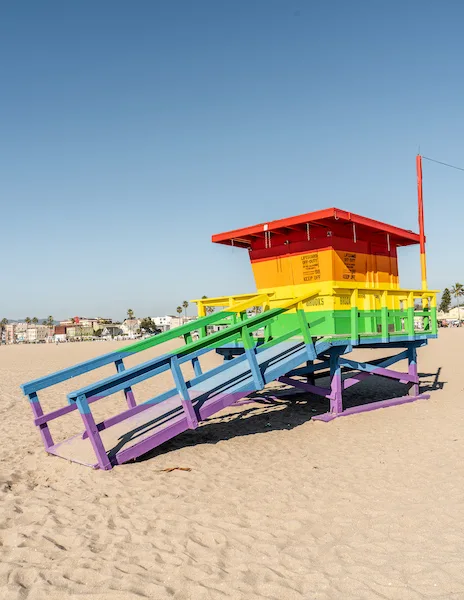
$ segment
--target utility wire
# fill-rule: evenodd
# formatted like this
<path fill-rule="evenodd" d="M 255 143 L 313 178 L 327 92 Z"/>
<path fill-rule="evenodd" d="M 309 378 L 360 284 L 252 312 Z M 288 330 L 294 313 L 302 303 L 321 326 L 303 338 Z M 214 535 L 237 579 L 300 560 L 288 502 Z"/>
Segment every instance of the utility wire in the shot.
<path fill-rule="evenodd" d="M 422 156 L 423 159 L 432 162 L 445 166 L 461 171 L 464 171 L 464 168 L 463 168 L 453 165 L 443 162 L 424 156 Z"/>

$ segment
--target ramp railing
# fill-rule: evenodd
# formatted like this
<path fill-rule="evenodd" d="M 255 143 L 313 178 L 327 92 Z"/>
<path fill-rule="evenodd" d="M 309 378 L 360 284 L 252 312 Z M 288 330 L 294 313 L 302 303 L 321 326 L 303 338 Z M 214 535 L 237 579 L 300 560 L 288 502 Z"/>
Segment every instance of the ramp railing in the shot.
<path fill-rule="evenodd" d="M 300 343 L 306 346 L 307 360 L 314 360 L 315 354 L 306 314 L 303 309 L 303 303 L 318 294 L 319 290 L 314 291 L 250 318 L 243 318 L 246 308 L 266 299 L 261 295 L 255 296 L 231 306 L 225 311 L 213 314 L 160 335 L 138 342 L 120 350 L 22 385 L 23 393 L 29 397 L 34 416 L 34 422 L 40 429 L 45 447 L 50 452 L 54 444 L 48 425 L 49 422 L 75 410 L 80 412 L 86 430 L 84 436 L 90 439 L 101 468 L 111 468 L 111 463 L 103 446 L 99 432 L 177 394 L 180 398 L 188 428 L 195 428 L 198 424 L 198 418 L 193 407 L 189 391 L 192 386 L 211 377 L 221 369 L 227 369 L 234 363 L 246 360 L 252 376 L 254 390 L 263 389 L 265 382 L 256 356 L 266 349 L 294 337 L 299 337 Z M 38 396 L 39 391 L 56 384 L 111 363 L 115 362 L 117 374 L 68 394 L 68 405 L 44 414 Z M 176 387 L 137 406 L 131 386 L 169 370 L 172 374 Z M 220 346 L 232 342 L 243 344 L 245 355 L 203 374 L 198 359 L 202 354 Z M 181 335 L 187 336 L 185 346 L 128 369 L 123 366 L 122 358 Z M 298 327 L 274 339 L 268 339 L 258 346 L 252 334 L 286 311 L 295 311 L 298 316 Z M 93 419 L 90 403 L 124 390 L 128 406 L 127 410 L 98 424 Z M 201 335 L 195 342 L 191 337 L 192 332 L 228 317 L 233 322 L 227 328 L 209 335 Z M 192 362 L 195 374 L 193 379 L 186 382 L 179 365 L 188 361 Z"/>
<path fill-rule="evenodd" d="M 264 298 L 264 295 L 255 295 L 246 300 L 235 304 L 222 311 L 208 315 L 165 332 L 123 347 L 117 350 L 59 371 L 27 383 L 21 386 L 25 394 L 36 392 L 115 362 L 117 372 L 124 370 L 120 362 L 127 357 L 183 336 L 187 344 L 192 340 L 192 332 L 199 331 L 200 336 L 207 334 L 207 328 L 215 323 L 223 321 L 232 323 L 234 319 L 241 316 L 250 306 Z"/>

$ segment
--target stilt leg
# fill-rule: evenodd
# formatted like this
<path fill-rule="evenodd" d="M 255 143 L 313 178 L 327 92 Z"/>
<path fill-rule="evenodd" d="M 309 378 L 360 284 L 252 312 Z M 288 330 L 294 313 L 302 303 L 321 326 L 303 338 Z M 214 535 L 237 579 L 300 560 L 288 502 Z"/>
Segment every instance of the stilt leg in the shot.
<path fill-rule="evenodd" d="M 408 374 L 413 376 L 417 376 L 418 372 L 417 365 L 417 350 L 415 346 L 410 346 L 408 349 Z M 419 384 L 413 383 L 409 390 L 409 396 L 418 396 L 420 392 L 419 388 Z"/>
<path fill-rule="evenodd" d="M 313 372 L 307 374 L 307 383 L 312 384 L 310 385 L 315 385 L 315 373 Z M 306 363 L 308 367 L 312 367 L 314 363 L 314 361 L 307 361 L 307 363 Z"/>
<path fill-rule="evenodd" d="M 330 369 L 331 383 L 330 414 L 337 415 L 343 411 L 342 392 L 342 386 L 341 369 L 339 361 L 339 353 L 332 351 L 330 357 Z"/>

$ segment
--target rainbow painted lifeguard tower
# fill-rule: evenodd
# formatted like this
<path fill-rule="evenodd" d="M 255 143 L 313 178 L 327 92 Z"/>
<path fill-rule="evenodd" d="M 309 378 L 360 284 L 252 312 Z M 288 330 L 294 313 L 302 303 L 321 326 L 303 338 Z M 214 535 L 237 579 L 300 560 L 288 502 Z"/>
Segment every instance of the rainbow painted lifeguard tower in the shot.
<path fill-rule="evenodd" d="M 312 298 L 304 302 L 304 310 L 307 314 L 312 336 L 347 337 L 357 345 L 362 339 L 384 343 L 396 338 L 414 335 L 414 321 L 408 318 L 406 308 L 414 310 L 414 301 L 424 303 L 424 316 L 430 317 L 430 323 L 437 322 L 433 294 L 423 290 L 401 290 L 399 285 L 397 247 L 419 244 L 420 235 L 336 208 L 328 209 L 219 234 L 212 237 L 214 242 L 248 249 L 258 293 L 266 296 L 269 308 L 283 301 L 311 294 Z M 296 324 L 296 313 L 281 316 L 274 326 L 274 334 L 283 333 Z M 213 300 L 222 304 L 223 298 Z M 433 333 L 426 327 L 426 333 Z"/>
<path fill-rule="evenodd" d="M 335 208 L 331 208 L 215 235 L 212 241 L 248 250 L 257 288 L 254 293 L 197 300 L 199 319 L 167 332 L 123 347 L 118 350 L 24 384 L 22 388 L 29 401 L 46 450 L 50 453 L 85 465 L 107 469 L 136 458 L 189 429 L 196 429 L 201 421 L 275 381 L 323 397 L 327 408 L 311 418 L 326 421 L 342 416 L 428 398 L 420 393 L 416 350 L 437 335 L 436 302 L 435 292 L 426 289 L 425 242 L 421 209 L 419 234 Z M 376 375 L 406 384 L 405 394 L 399 397 L 344 407 L 343 391 Z M 402 289 L 399 284 L 397 248 L 420 243 L 423 289 Z M 64 440 L 54 441 L 50 427 L 52 422 L 74 411 L 80 412 L 84 430 Z M 173 387 L 149 399 L 137 402 L 137 385 L 164 372 L 171 372 Z M 45 389 L 72 380 L 66 404 L 45 414 L 38 396 Z M 125 358 L 179 337 L 185 342 L 176 349 L 163 352 L 157 357 L 127 368 Z M 91 405 L 100 399 L 121 393 L 124 409 L 116 404 L 114 413 L 96 423 Z M 400 350 L 392 355 L 364 362 L 348 357 L 356 347 Z M 109 365 L 114 365 L 114 374 L 81 387 L 73 379 Z M 202 358 L 207 352 L 217 352 L 226 358 L 222 365 L 205 370 Z M 407 371 L 398 372 L 390 367 L 403 360 L 408 362 Z M 181 367 L 190 363 L 189 372 Z"/>

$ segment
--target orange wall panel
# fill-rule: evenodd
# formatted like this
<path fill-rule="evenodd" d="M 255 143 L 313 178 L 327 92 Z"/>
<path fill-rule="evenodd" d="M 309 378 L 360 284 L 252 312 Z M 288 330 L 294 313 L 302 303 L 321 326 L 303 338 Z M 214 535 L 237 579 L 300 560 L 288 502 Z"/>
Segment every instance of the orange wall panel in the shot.
<path fill-rule="evenodd" d="M 329 281 L 338 281 L 377 284 L 398 284 L 397 260 L 392 257 L 328 249 L 318 251 L 308 252 L 252 261 L 252 266 L 256 283 L 258 289 L 307 284 Z"/>

